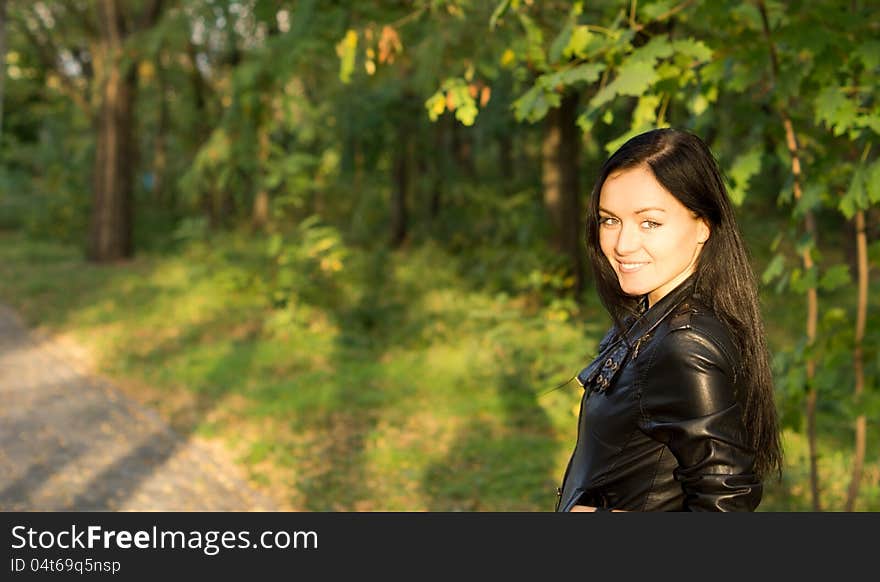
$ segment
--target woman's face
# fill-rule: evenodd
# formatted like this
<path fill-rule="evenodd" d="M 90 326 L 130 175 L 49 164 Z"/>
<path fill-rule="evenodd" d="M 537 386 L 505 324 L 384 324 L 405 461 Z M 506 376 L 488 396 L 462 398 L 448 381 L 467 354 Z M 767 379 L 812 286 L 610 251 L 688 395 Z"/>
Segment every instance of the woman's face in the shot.
<path fill-rule="evenodd" d="M 626 294 L 634 296 L 647 295 L 650 307 L 694 272 L 698 255 L 710 232 L 706 222 L 692 213 L 658 182 L 648 167 L 639 166 L 614 173 L 608 176 L 601 189 L 599 203 L 599 239 L 602 252 L 616 273 L 621 287 Z"/>

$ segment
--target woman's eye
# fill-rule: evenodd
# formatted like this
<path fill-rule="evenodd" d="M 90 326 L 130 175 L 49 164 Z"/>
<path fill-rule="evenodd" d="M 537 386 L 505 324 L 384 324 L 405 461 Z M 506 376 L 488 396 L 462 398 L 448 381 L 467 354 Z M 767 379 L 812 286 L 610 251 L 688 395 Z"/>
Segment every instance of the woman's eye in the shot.
<path fill-rule="evenodd" d="M 600 217 L 599 222 L 600 226 L 614 226 L 617 222 L 616 218 L 610 217 Z"/>
<path fill-rule="evenodd" d="M 642 227 L 646 229 L 652 229 L 656 228 L 660 226 L 660 223 L 655 222 L 650 220 L 646 220 L 642 222 Z"/>

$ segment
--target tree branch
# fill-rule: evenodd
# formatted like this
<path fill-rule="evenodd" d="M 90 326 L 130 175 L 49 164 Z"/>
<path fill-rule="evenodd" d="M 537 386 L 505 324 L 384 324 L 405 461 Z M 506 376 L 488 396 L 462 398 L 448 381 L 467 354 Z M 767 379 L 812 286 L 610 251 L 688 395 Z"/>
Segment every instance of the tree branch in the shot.
<path fill-rule="evenodd" d="M 816 439 L 816 407 L 818 394 L 814 384 L 816 362 L 814 357 L 808 357 L 805 362 L 807 378 L 807 432 L 810 462 L 811 488 L 814 511 L 821 511 L 820 491 Z M 786 144 L 790 154 L 793 180 L 793 193 L 796 201 L 801 200 L 804 179 L 800 159 L 800 148 L 788 108 L 788 103 L 777 97 L 777 108 L 781 118 L 786 137 Z M 757 6 L 761 14 L 764 37 L 769 49 L 772 83 L 775 91 L 779 73 L 779 62 L 775 44 L 770 29 L 765 0 L 757 0 Z M 818 294 L 815 284 L 807 288 L 807 337 L 808 345 L 813 346 L 817 333 L 818 311 Z M 817 240 L 817 228 L 813 212 L 808 210 L 804 216 L 805 229 L 815 245 Z M 807 273 L 814 268 L 814 262 L 810 247 L 806 245 L 801 252 L 803 265 Z"/>

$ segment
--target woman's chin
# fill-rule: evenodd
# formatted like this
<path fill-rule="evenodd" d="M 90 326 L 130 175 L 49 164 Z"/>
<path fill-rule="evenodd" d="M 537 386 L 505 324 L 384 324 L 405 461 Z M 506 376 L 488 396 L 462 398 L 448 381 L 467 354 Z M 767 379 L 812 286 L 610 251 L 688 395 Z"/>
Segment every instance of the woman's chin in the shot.
<path fill-rule="evenodd" d="M 642 287 L 630 284 L 626 284 L 622 281 L 619 281 L 620 287 L 624 294 L 634 297 L 638 297 L 643 295 L 649 292 Z"/>

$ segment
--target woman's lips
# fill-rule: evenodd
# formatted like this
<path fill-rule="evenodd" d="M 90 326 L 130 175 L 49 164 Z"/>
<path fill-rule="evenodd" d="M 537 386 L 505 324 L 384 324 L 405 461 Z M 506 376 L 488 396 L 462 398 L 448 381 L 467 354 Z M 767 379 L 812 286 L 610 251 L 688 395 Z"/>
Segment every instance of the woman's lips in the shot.
<path fill-rule="evenodd" d="M 648 264 L 647 262 L 624 262 L 618 261 L 619 268 L 620 272 L 625 273 L 631 273 L 635 272 L 639 270 L 644 266 Z"/>

